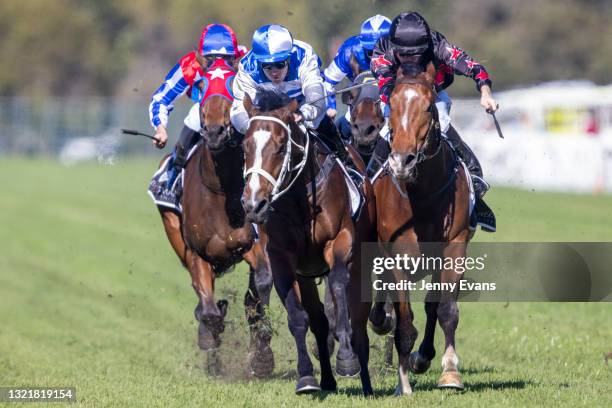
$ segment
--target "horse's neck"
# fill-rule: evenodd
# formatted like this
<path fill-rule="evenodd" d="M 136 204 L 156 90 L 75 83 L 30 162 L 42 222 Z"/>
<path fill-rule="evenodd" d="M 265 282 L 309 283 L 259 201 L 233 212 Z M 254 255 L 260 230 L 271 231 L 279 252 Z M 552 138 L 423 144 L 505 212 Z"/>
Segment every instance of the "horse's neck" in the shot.
<path fill-rule="evenodd" d="M 204 146 L 202 146 L 201 161 L 200 165 L 202 183 L 212 190 L 229 194 L 240 192 L 243 186 L 243 179 L 242 175 L 244 156 L 240 147 L 227 147 L 221 152 L 213 154 Z"/>
<path fill-rule="evenodd" d="M 409 187 L 411 193 L 420 198 L 424 199 L 441 191 L 452 176 L 455 160 L 454 154 L 439 132 L 434 137 L 435 139 L 428 146 L 424 152 L 425 155 L 434 155 L 417 164 L 417 177 L 416 182 Z"/>

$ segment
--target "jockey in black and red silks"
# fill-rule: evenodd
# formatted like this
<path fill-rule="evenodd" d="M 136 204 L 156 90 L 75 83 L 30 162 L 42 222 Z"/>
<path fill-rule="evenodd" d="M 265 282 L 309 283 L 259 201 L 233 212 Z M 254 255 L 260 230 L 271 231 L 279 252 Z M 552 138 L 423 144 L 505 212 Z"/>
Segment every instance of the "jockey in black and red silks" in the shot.
<path fill-rule="evenodd" d="M 440 33 L 431 29 L 425 19 L 418 12 L 407 12 L 399 15 L 392 22 L 388 37 L 380 37 L 374 49 L 370 67 L 378 81 L 382 101 L 386 103 L 394 86 L 394 80 L 398 69 L 405 63 L 419 64 L 424 68 L 432 61 L 436 69 L 435 85 L 437 93 L 436 105 L 442 132 L 467 166 L 471 174 L 477 199 L 475 209 L 479 223 L 486 231 L 495 231 L 495 216 L 482 199 L 489 187 L 483 178 L 481 166 L 471 149 L 464 143 L 450 123 L 450 109 L 452 102 L 445 89 L 453 83 L 455 73 L 469 77 L 475 81 L 477 90 L 481 93 L 481 105 L 489 112 L 497 111 L 498 106 L 491 93 L 492 82 L 485 67 L 476 61 L 460 48 L 452 44 Z M 390 150 L 388 143 L 380 142 L 376 150 L 377 162 L 383 163 Z"/>

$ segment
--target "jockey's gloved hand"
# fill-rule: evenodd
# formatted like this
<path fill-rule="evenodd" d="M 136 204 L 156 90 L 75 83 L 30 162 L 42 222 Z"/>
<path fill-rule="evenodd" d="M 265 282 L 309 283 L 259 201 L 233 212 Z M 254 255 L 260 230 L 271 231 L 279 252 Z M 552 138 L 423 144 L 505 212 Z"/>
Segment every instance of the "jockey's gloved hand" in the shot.
<path fill-rule="evenodd" d="M 293 113 L 294 122 L 297 124 L 301 123 L 304 119 L 303 115 L 299 112 L 295 112 L 297 113 Z"/>
<path fill-rule="evenodd" d="M 315 106 L 308 104 L 303 104 L 299 109 L 299 113 L 303 116 L 303 120 L 306 121 L 314 121 L 318 115 L 319 111 Z"/>

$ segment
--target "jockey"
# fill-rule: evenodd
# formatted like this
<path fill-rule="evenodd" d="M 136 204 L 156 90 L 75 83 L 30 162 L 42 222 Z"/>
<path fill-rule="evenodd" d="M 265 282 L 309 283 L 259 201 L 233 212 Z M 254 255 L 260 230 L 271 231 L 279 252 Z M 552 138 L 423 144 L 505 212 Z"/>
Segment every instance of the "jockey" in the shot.
<path fill-rule="evenodd" d="M 218 58 L 224 59 L 230 66 L 246 52 L 246 48 L 238 46 L 235 33 L 229 26 L 222 24 L 209 24 L 202 30 L 197 50 L 189 53 L 182 57 L 166 76 L 164 82 L 153 94 L 149 108 L 150 120 L 152 125 L 155 129 L 155 140 L 152 144 L 161 149 L 166 145 L 168 137 L 166 129 L 169 115 L 173 108 L 174 101 L 182 95 L 186 94 L 197 102 L 201 96 L 198 87 L 194 85 L 201 80 L 207 68 Z M 175 148 L 173 164 L 167 185 L 168 190 L 172 187 L 177 176 L 185 166 L 186 156 L 190 149 L 197 140 L 197 132 L 200 130 L 186 120 L 185 125 L 181 132 Z M 199 60 L 205 62 L 208 66 L 202 66 L 198 60 L 197 52 L 204 58 Z"/>
<path fill-rule="evenodd" d="M 258 89 L 278 90 L 283 92 L 300 103 L 300 109 L 293 115 L 297 124 L 303 120 L 308 127 L 316 129 L 322 137 L 334 147 L 339 158 L 348 165 L 353 164 L 333 122 L 325 113 L 325 92 L 320 71 L 320 61 L 310 45 L 298 40 L 294 40 L 291 34 L 284 26 L 274 24 L 261 26 L 253 34 L 252 48 L 241 61 L 233 85 L 234 101 L 230 113 L 232 124 L 242 134 L 246 133 L 250 121 L 243 102 L 245 92 L 254 100 Z"/>
<path fill-rule="evenodd" d="M 471 149 L 464 143 L 450 123 L 450 109 L 452 101 L 444 89 L 453 83 L 454 72 L 472 78 L 481 94 L 480 103 L 487 112 L 495 112 L 498 106 L 491 93 L 492 83 L 484 66 L 477 62 L 464 51 L 451 43 L 440 33 L 431 29 L 425 19 L 418 12 L 407 12 L 399 15 L 393 20 L 388 37 L 380 39 L 375 46 L 371 62 L 371 68 L 378 81 L 382 101 L 386 103 L 392 91 L 397 70 L 403 63 L 416 63 L 425 67 L 430 61 L 435 65 L 436 71 L 435 85 L 437 93 L 436 105 L 442 133 L 448 140 L 470 171 L 477 200 L 475 209 L 478 222 L 485 231 L 495 231 L 495 217 L 492 211 L 481 199 L 490 187 L 484 180 L 481 166 Z M 379 162 L 384 162 L 389 150 L 387 143 L 376 147 L 375 154 Z"/>
<path fill-rule="evenodd" d="M 370 69 L 370 62 L 373 50 L 376 43 L 380 37 L 388 35 L 391 24 L 391 20 L 384 16 L 380 15 L 376 15 L 367 19 L 362 23 L 360 34 L 355 36 L 350 37 L 342 43 L 338 50 L 334 59 L 324 72 L 324 84 L 328 94 L 333 94 L 335 91 L 335 86 L 346 77 L 352 82 L 355 78 L 350 63 L 352 57 L 358 65 L 361 71 L 365 71 Z M 336 99 L 335 95 L 330 95 L 327 100 L 327 115 L 333 119 L 336 115 Z M 348 129 L 348 134 L 350 134 L 350 129 L 347 118 L 343 116 L 337 124 L 343 134 L 342 129 Z"/>

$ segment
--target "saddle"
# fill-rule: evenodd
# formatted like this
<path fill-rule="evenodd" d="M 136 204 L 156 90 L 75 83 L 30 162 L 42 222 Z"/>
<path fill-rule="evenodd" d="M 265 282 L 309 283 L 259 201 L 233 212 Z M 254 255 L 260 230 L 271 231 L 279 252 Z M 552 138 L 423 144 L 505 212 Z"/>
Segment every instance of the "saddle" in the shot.
<path fill-rule="evenodd" d="M 337 158 L 333 151 L 332 146 L 328 145 L 324 138 L 318 136 L 318 132 L 310 129 L 308 131 L 312 140 L 314 141 L 315 150 L 315 154 L 321 152 L 326 156 L 322 164 L 319 161 L 319 171 L 315 177 L 314 185 L 318 188 L 322 182 L 328 178 L 330 174 L 336 164 L 342 170 L 349 194 L 351 205 L 351 216 L 354 221 L 358 219 L 365 201 L 365 197 L 363 189 L 363 185 L 365 177 L 355 170 L 346 167 L 342 161 Z M 309 183 L 307 187 L 308 194 L 312 196 L 313 184 Z"/>

